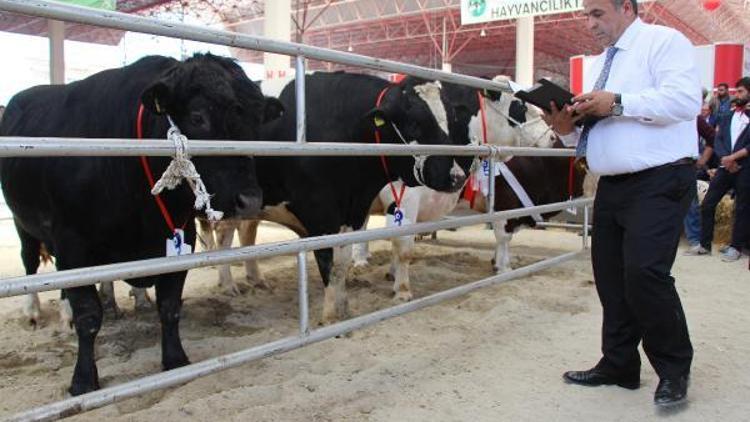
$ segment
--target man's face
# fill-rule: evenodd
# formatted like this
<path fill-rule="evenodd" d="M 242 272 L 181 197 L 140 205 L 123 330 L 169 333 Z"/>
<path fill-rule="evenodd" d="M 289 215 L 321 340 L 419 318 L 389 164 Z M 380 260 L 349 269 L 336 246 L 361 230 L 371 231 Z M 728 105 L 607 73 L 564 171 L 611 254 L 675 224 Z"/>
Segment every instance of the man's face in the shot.
<path fill-rule="evenodd" d="M 703 117 L 707 117 L 711 114 L 711 110 L 709 106 L 707 105 L 703 105 L 701 110 L 701 114 Z"/>
<path fill-rule="evenodd" d="M 749 98 L 749 93 L 746 87 L 745 87 L 741 85 L 736 88 L 736 98 L 742 100 L 748 100 Z"/>
<path fill-rule="evenodd" d="M 723 97 L 727 95 L 727 88 L 723 86 L 719 86 L 718 88 L 717 86 L 717 94 L 719 97 Z"/>
<path fill-rule="evenodd" d="M 634 17 L 632 6 L 629 0 L 625 0 L 619 9 L 616 8 L 612 0 L 584 0 L 584 9 L 583 13 L 587 20 L 587 26 L 599 43 L 604 47 L 613 45 L 629 25 Z"/>

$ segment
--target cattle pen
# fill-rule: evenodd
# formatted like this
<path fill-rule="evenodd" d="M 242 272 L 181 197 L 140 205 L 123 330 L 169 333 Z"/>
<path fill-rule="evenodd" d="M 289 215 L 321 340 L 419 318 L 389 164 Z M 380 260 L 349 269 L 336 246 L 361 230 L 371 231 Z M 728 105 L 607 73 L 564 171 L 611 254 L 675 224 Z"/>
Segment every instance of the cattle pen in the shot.
<path fill-rule="evenodd" d="M 553 204 L 496 212 L 435 222 L 317 237 L 238 248 L 224 251 L 211 251 L 176 257 L 151 259 L 0 280 L 0 298 L 119 280 L 280 255 L 296 255 L 298 264 L 299 332 L 297 336 L 284 338 L 234 353 L 207 360 L 42 406 L 14 416 L 12 420 L 53 420 L 81 413 L 149 392 L 174 386 L 248 362 L 288 351 L 353 331 L 369 325 L 459 296 L 480 288 L 508 281 L 562 263 L 578 255 L 580 251 L 567 253 L 501 274 L 318 329 L 309 329 L 306 254 L 318 249 L 478 224 L 573 208 L 584 208 L 583 251 L 587 247 L 588 211 L 593 199 L 583 198 Z M 313 59 L 455 83 L 481 89 L 510 91 L 507 85 L 483 79 L 349 53 L 243 34 L 200 27 L 107 11 L 96 10 L 48 1 L 0 0 L 0 10 L 15 13 L 52 19 L 281 54 L 295 57 L 296 75 L 305 75 L 305 59 Z M 573 150 L 483 146 L 372 145 L 308 143 L 305 137 L 304 78 L 296 78 L 297 143 L 188 140 L 187 144 L 191 155 L 251 155 L 255 156 L 304 155 L 330 156 L 443 154 L 486 157 L 491 162 L 506 156 L 573 156 Z M 2 137 L 0 141 L 0 156 L 36 157 L 41 156 L 173 156 L 175 146 L 168 140 L 146 140 L 136 143 L 128 139 L 89 139 Z M 490 177 L 490 203 L 494 203 L 494 178 Z"/>

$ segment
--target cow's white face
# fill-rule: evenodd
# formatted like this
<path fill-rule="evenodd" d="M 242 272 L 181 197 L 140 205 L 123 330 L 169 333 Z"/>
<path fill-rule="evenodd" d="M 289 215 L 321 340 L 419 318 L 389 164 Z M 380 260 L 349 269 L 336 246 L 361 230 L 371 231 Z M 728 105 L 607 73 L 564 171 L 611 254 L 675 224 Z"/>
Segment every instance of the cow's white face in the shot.
<path fill-rule="evenodd" d="M 433 115 L 439 126 L 447 136 L 449 132 L 448 129 L 447 114 L 443 100 L 441 98 L 441 89 L 440 82 L 429 82 L 424 84 L 415 86 L 414 90 L 417 94 L 427 105 Z"/>
<path fill-rule="evenodd" d="M 505 146 L 538 147 L 549 148 L 554 144 L 555 138 L 554 132 L 542 119 L 543 111 L 532 105 L 526 104 L 509 94 L 502 94 L 495 101 L 485 97 L 485 106 L 487 133 L 487 143 L 494 145 Z M 469 128 L 471 140 L 482 144 L 483 138 L 481 111 L 471 119 Z M 493 80 L 497 82 L 507 81 L 507 77 L 497 77 Z"/>
<path fill-rule="evenodd" d="M 425 102 L 432 113 L 439 126 L 447 136 L 449 133 L 447 113 L 445 108 L 445 104 L 441 96 L 441 85 L 439 81 L 422 84 L 414 87 L 415 91 L 421 99 Z M 452 180 L 467 180 L 467 173 L 454 158 L 450 173 Z"/>

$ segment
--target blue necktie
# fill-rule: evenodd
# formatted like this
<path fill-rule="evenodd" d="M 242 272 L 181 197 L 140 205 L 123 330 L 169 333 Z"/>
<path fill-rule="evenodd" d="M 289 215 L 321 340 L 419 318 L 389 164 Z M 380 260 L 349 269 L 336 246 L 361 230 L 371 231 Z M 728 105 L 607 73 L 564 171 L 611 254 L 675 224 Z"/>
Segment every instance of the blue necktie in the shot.
<path fill-rule="evenodd" d="M 601 90 L 605 87 L 610 71 L 614 56 L 619 49 L 613 45 L 607 48 L 605 61 L 600 74 L 594 85 L 593 91 Z M 576 157 L 579 158 L 584 157 L 586 153 L 588 136 L 591 129 L 596 123 L 599 120 L 595 120 L 590 123 L 585 124 L 580 136 L 576 149 Z"/>

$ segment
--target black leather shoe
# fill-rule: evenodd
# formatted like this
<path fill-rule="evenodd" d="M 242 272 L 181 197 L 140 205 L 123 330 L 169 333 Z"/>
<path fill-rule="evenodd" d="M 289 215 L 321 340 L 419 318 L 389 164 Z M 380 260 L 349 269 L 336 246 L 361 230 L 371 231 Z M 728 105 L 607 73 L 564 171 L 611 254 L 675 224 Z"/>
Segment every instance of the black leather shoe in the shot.
<path fill-rule="evenodd" d="M 687 397 L 688 381 L 688 376 L 680 376 L 682 377 L 667 379 L 661 379 L 656 389 L 654 397 L 654 403 L 658 406 L 662 406 L 667 407 L 681 404 L 686 401 Z"/>
<path fill-rule="evenodd" d="M 640 384 L 640 378 L 639 374 L 624 376 L 611 375 L 595 367 L 586 371 L 569 371 L 563 374 L 564 380 L 568 383 L 587 386 L 614 385 L 633 390 L 639 388 Z"/>

